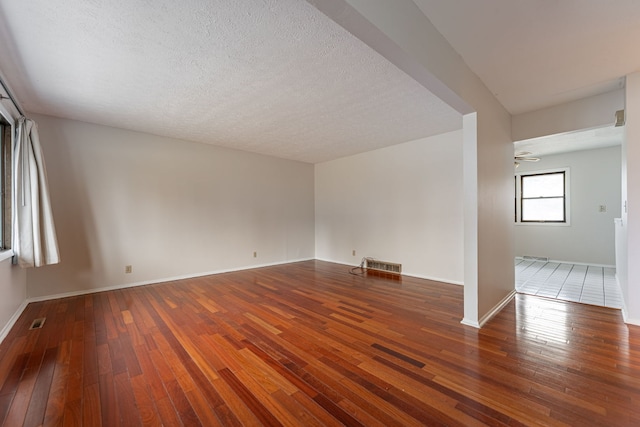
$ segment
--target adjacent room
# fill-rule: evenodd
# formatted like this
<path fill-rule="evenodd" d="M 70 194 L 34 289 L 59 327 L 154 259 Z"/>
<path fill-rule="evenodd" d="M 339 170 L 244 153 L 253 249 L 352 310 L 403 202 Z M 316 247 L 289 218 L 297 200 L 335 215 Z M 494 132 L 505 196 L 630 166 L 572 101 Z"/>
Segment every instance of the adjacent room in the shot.
<path fill-rule="evenodd" d="M 541 2 L 402 0 L 285 0 L 159 1 L 2 0 L 0 7 L 0 420 L 1 426 L 272 425 L 420 426 L 640 425 L 640 264 L 640 210 L 640 143 L 640 60 L 635 51 L 640 38 L 640 3 Z"/>
<path fill-rule="evenodd" d="M 622 299 L 616 277 L 615 221 L 621 218 L 622 153 L 623 125 L 611 126 L 515 142 L 516 206 L 516 289 L 523 293 L 622 309 Z M 536 207 L 534 203 L 551 205 L 550 211 Z M 530 203 L 531 214 L 527 215 L 525 203 Z"/>

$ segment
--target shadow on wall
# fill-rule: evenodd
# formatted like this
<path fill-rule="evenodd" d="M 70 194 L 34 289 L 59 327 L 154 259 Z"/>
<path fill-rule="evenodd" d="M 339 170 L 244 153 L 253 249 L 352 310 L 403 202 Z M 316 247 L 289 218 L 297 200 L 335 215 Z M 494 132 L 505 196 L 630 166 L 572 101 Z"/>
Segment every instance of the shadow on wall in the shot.
<path fill-rule="evenodd" d="M 52 207 L 60 252 L 61 263 L 28 270 L 27 275 L 27 296 L 47 294 L 46 290 L 29 290 L 29 278 L 34 278 L 36 283 L 47 283 L 53 289 L 62 289 L 61 283 L 80 282 L 90 288 L 92 271 L 95 267 L 93 260 L 101 255 L 94 253 L 98 248 L 95 244 L 96 229 L 86 187 L 79 169 L 82 165 L 71 163 L 70 149 L 68 145 L 58 143 L 54 146 L 46 142 L 51 141 L 65 142 L 66 138 L 63 131 L 55 126 L 45 126 L 45 130 L 40 132 L 40 136 L 46 163 L 56 164 L 56 168 L 47 168 Z"/>

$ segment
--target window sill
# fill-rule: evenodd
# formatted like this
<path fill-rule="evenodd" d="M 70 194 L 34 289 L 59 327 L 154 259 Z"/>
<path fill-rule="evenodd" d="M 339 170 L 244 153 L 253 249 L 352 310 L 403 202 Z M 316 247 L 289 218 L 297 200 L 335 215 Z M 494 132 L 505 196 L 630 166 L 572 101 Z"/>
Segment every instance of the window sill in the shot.
<path fill-rule="evenodd" d="M 0 262 L 1 262 L 7 259 L 11 259 L 14 255 L 14 252 L 11 250 L 7 250 L 5 251 L 0 251 Z"/>
<path fill-rule="evenodd" d="M 553 227 L 569 227 L 571 226 L 570 222 L 561 223 L 559 222 L 516 222 L 515 225 L 518 226 L 532 226 Z"/>

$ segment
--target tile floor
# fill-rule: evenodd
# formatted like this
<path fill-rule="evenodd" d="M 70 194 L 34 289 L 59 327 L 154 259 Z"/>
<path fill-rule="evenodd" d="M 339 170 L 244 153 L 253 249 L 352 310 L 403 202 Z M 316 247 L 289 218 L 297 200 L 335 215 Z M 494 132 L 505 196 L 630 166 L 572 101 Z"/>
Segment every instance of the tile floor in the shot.
<path fill-rule="evenodd" d="M 622 305 L 622 300 L 615 276 L 615 268 L 600 267 L 519 259 L 515 259 L 516 288 L 518 292 L 570 301 L 621 309 Z"/>

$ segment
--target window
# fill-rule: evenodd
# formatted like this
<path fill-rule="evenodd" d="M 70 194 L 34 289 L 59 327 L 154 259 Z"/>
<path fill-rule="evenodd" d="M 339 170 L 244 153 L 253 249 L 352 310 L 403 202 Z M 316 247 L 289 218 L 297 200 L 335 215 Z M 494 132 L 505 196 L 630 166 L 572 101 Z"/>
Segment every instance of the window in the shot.
<path fill-rule="evenodd" d="M 11 127 L 7 121 L 0 116 L 0 251 L 11 248 Z"/>
<path fill-rule="evenodd" d="M 568 224 L 568 169 L 560 170 L 523 173 L 516 176 L 516 223 L 545 223 Z"/>

